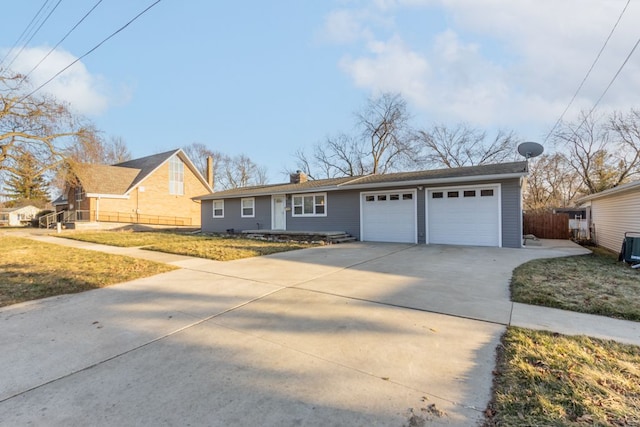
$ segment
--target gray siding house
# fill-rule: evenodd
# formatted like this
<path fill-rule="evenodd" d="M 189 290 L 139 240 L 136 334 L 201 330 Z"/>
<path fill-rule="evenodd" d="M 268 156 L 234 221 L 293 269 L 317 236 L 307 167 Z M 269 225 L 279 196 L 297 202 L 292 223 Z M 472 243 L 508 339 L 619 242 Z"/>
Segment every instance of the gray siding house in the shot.
<path fill-rule="evenodd" d="M 500 164 L 378 175 L 370 175 L 309 181 L 303 173 L 293 174 L 289 183 L 247 187 L 217 192 L 195 198 L 201 201 L 202 227 L 203 232 L 218 232 L 256 230 L 267 230 L 345 232 L 363 241 L 469 245 L 520 248 L 522 241 L 522 184 L 527 172 L 527 162 L 514 162 Z"/>

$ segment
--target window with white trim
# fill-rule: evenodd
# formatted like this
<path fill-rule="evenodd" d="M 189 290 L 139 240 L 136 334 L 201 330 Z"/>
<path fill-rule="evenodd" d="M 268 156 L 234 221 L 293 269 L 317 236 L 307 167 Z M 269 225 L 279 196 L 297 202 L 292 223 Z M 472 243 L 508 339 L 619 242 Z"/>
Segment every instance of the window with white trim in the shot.
<path fill-rule="evenodd" d="M 211 203 L 213 203 L 213 218 L 223 218 L 224 216 L 224 200 L 215 200 Z"/>
<path fill-rule="evenodd" d="M 184 163 L 176 156 L 172 156 L 169 162 L 169 193 L 173 195 L 184 195 Z"/>
<path fill-rule="evenodd" d="M 326 193 L 317 193 L 315 194 L 293 195 L 292 200 L 292 216 L 326 216 Z"/>
<path fill-rule="evenodd" d="M 83 186 L 78 186 L 76 187 L 75 188 L 75 200 L 78 202 L 84 200 L 85 193 L 83 188 L 81 187 Z"/>
<path fill-rule="evenodd" d="M 242 199 L 241 200 L 241 217 L 245 218 L 246 217 L 254 217 L 255 215 L 255 199 L 253 198 L 244 198 Z"/>

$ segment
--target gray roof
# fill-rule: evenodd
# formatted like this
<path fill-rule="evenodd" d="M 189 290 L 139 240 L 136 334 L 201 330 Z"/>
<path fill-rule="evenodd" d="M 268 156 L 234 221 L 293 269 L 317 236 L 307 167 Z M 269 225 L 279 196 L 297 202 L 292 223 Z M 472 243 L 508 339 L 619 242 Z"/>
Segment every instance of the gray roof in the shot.
<path fill-rule="evenodd" d="M 263 195 L 305 192 L 342 190 L 375 187 L 386 187 L 396 185 L 415 185 L 457 180 L 476 181 L 499 178 L 499 176 L 523 176 L 527 174 L 527 161 L 454 168 L 383 174 L 367 175 L 318 180 L 312 180 L 297 184 L 286 183 L 237 188 L 213 193 L 203 196 L 197 197 L 198 200 L 207 200 L 225 198 L 258 196 Z"/>
<path fill-rule="evenodd" d="M 170 158 L 181 150 L 172 150 L 166 152 L 160 153 L 137 159 L 131 160 L 113 165 L 113 167 L 118 167 L 136 169 L 140 171 L 130 184 L 127 190 L 130 188 L 134 187 Z"/>

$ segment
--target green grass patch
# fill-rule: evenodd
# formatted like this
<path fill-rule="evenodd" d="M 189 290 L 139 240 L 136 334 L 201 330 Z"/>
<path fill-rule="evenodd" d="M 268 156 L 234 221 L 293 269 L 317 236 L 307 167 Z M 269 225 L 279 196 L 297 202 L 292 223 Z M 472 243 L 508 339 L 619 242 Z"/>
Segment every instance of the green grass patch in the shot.
<path fill-rule="evenodd" d="M 61 237 L 102 244 L 127 247 L 143 247 L 143 249 L 221 261 L 226 261 L 250 257 L 266 255 L 311 247 L 312 245 L 306 243 L 265 241 L 227 236 L 199 235 L 184 234 L 169 232 L 100 231 L 102 232 L 77 232 L 60 235 Z"/>
<path fill-rule="evenodd" d="M 590 248 L 594 252 L 588 255 L 536 260 L 525 263 L 514 270 L 511 282 L 511 295 L 513 301 L 529 304 L 545 306 L 636 321 L 640 321 L 640 271 L 632 269 L 623 263 L 617 262 L 617 255 L 599 248 Z"/>
<path fill-rule="evenodd" d="M 498 361 L 495 373 L 493 397 L 486 412 L 486 426 L 592 426 L 625 426 L 638 425 L 640 418 L 640 347 L 586 337 L 570 337 L 552 333 L 511 327 L 506 331 L 498 350 Z"/>
<path fill-rule="evenodd" d="M 63 294 L 75 293 L 162 273 L 175 269 L 175 267 L 154 262 L 92 251 L 63 247 L 22 238 L 0 235 L 0 306 L 5 306 L 21 302 Z"/>

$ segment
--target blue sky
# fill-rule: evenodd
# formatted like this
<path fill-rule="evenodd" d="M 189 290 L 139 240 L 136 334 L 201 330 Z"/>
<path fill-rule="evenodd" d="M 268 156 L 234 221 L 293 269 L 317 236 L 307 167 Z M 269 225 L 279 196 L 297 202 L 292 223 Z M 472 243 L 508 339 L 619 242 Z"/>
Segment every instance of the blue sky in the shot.
<path fill-rule="evenodd" d="M 339 132 L 353 130 L 355 111 L 361 109 L 368 97 L 386 91 L 399 92 L 407 99 L 415 128 L 429 128 L 433 123 L 455 124 L 463 121 L 485 129 L 510 128 L 524 139 L 541 142 L 569 102 L 623 8 L 627 0 L 329 0 L 247 1 L 227 2 L 163 0 L 151 10 L 43 89 L 70 103 L 73 109 L 91 119 L 107 135 L 122 136 L 135 158 L 198 142 L 228 155 L 245 154 L 268 169 L 271 181 L 285 181 L 284 170 L 295 167 L 294 153 Z M 104 0 L 78 29 L 31 76 L 33 84 L 39 84 L 90 49 L 150 4 L 151 0 Z M 581 109 L 590 109 L 640 36 L 640 3 L 630 3 L 604 54 L 566 117 L 573 120 Z M 93 5 L 95 1 L 64 0 L 11 66 L 18 72 L 28 71 Z M 640 52 L 635 53 L 603 100 L 600 111 L 638 107 L 640 88 Z M 11 47 L 44 1 L 28 0 L 3 4 L 3 29 L 0 35 L 0 58 Z"/>

